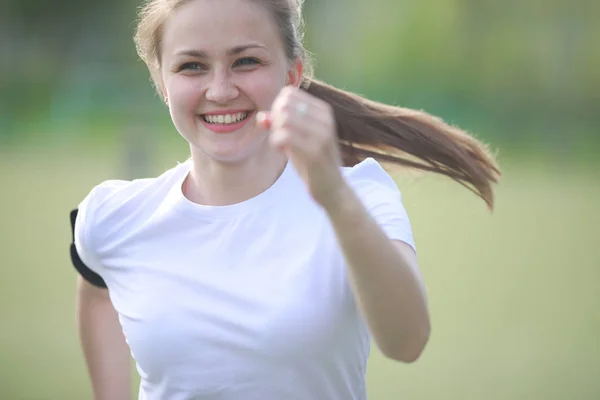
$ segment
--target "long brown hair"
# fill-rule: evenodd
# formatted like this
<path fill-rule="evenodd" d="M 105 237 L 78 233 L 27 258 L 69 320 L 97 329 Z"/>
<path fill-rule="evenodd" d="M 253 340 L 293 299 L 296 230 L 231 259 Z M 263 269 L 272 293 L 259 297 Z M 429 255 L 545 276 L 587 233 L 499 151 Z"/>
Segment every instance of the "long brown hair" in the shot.
<path fill-rule="evenodd" d="M 487 146 L 457 127 L 451 126 L 439 118 L 422 111 L 382 104 L 332 86 L 313 78 L 311 59 L 302 44 L 304 23 L 302 17 L 302 0 L 252 0 L 268 8 L 278 26 L 288 59 L 293 60 L 300 57 L 306 66 L 302 86 L 304 90 L 330 104 L 334 111 L 343 161 L 346 166 L 352 166 L 370 156 L 383 162 L 445 175 L 471 190 L 485 201 L 489 208 L 493 208 L 494 197 L 492 185 L 497 182 L 501 174 L 494 158 Z M 193 0 L 147 0 L 141 9 L 135 39 L 138 54 L 148 67 L 159 95 L 161 42 L 164 23 L 171 11 Z"/>

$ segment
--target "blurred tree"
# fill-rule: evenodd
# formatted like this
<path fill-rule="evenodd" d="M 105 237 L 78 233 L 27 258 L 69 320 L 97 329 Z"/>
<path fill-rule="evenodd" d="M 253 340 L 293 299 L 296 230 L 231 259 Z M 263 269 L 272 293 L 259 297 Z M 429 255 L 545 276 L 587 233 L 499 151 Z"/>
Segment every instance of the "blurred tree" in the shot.
<path fill-rule="evenodd" d="M 560 144 L 567 130 L 573 138 L 585 133 L 597 137 L 600 103 L 600 49 L 597 44 L 600 33 L 600 2 L 596 0 L 497 1 L 485 0 L 370 0 L 328 0 L 323 2 L 306 2 L 307 44 L 316 56 L 318 76 L 334 84 L 386 102 L 427 109 L 459 123 L 468 119 L 470 124 L 484 126 L 485 135 L 500 133 L 515 141 L 551 133 Z M 138 108 L 130 114 L 151 116 L 157 107 L 144 66 L 137 59 L 132 39 L 136 9 L 142 2 L 109 0 L 39 2 L 32 0 L 4 0 L 0 5 L 0 92 L 0 128 L 5 135 L 32 121 L 51 121 L 49 125 L 98 118 L 121 118 L 134 105 Z"/>

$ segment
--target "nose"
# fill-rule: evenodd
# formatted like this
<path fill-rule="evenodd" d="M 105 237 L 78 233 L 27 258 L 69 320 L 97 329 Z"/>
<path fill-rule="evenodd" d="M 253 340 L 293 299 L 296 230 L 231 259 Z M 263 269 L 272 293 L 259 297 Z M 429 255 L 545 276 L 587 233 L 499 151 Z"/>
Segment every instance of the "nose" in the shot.
<path fill-rule="evenodd" d="M 226 104 L 239 96 L 239 90 L 233 81 L 229 73 L 225 71 L 215 71 L 212 75 L 206 94 L 206 99 L 212 102 L 222 104 Z"/>

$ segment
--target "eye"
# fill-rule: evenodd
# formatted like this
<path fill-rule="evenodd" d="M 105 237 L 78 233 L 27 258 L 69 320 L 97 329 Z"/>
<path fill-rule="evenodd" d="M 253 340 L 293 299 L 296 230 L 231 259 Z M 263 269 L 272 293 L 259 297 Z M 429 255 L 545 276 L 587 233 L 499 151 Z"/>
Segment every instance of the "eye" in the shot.
<path fill-rule="evenodd" d="M 206 69 L 205 66 L 197 62 L 188 62 L 183 64 L 179 67 L 179 71 L 201 71 L 205 69 Z"/>
<path fill-rule="evenodd" d="M 240 66 L 244 67 L 247 66 L 251 66 L 260 64 L 260 60 L 259 62 L 257 59 L 249 57 L 245 57 L 247 58 L 242 58 L 238 60 L 234 63 L 234 67 L 236 66 Z"/>

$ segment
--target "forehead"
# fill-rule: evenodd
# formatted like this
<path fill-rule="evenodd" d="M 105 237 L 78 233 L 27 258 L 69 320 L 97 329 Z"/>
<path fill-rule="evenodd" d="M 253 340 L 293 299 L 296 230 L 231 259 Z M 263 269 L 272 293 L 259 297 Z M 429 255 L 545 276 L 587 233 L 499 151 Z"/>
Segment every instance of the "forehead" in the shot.
<path fill-rule="evenodd" d="M 194 0 L 174 10 L 167 20 L 163 31 L 163 55 L 167 56 L 180 50 L 187 49 L 193 49 L 211 52 L 225 51 L 229 48 L 242 45 L 248 42 L 256 42 L 274 50 L 281 45 L 276 25 L 267 9 L 252 0 Z"/>

